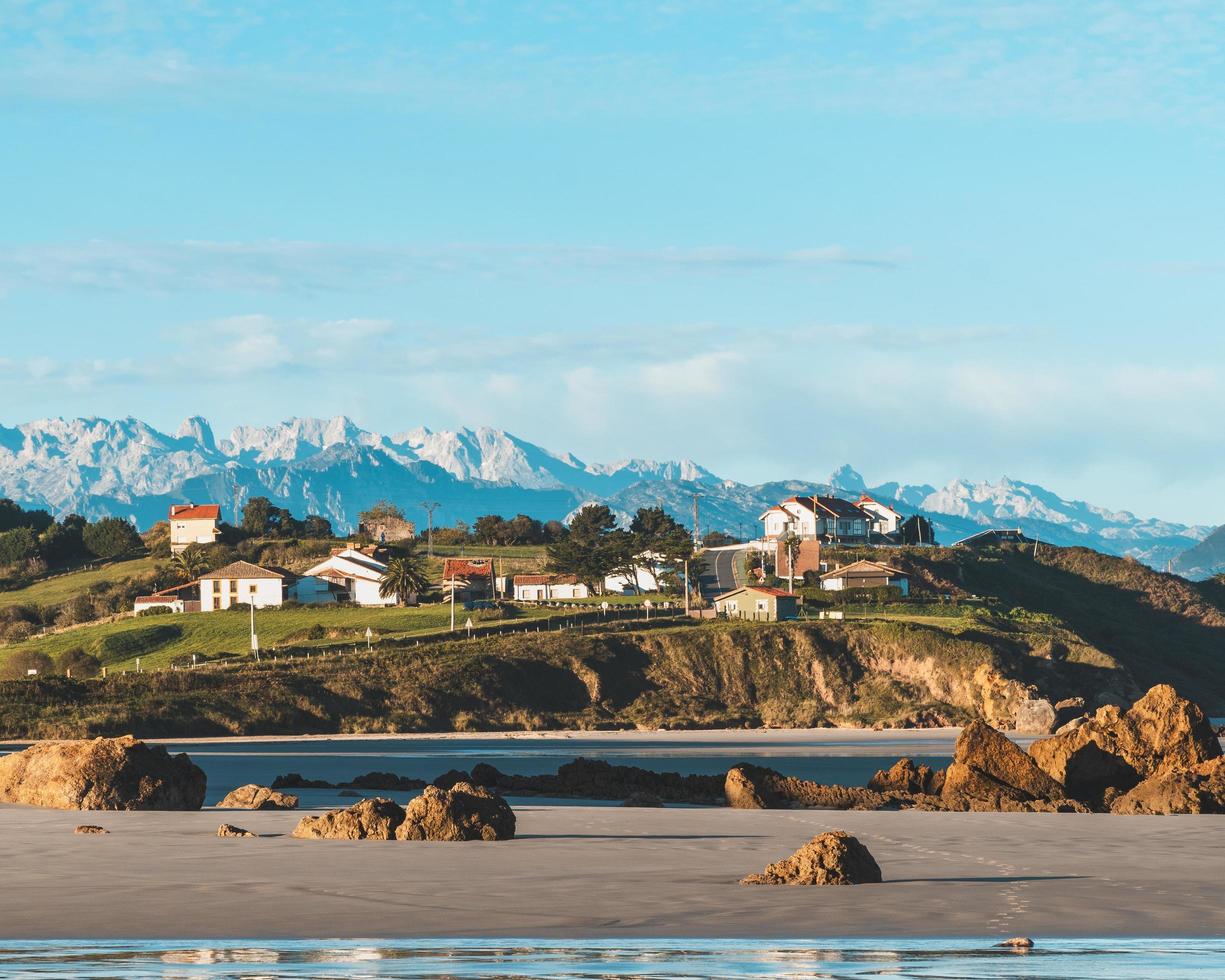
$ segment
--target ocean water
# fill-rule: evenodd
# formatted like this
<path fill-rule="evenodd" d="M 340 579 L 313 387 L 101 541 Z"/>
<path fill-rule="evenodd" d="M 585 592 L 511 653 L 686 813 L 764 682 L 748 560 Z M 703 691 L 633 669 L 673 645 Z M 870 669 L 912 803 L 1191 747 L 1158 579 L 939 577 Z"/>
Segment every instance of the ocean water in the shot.
<path fill-rule="evenodd" d="M 735 978 L 938 978 L 942 980 L 977 980 L 983 978 L 1046 978 L 1050 980 L 1148 980 L 1225 977 L 1225 941 L 1192 939 L 1051 940 L 1025 953 L 991 948 L 992 940 L 865 940 L 838 942 L 708 940 L 547 941 L 523 940 L 362 941 L 104 942 L 41 942 L 0 944 L 0 976 L 18 978 L 58 978 L 148 980 L 271 980 L 275 978 L 430 978 L 547 978 L 551 980 Z"/>
<path fill-rule="evenodd" d="M 210 797 L 246 783 L 268 784 L 278 775 L 295 771 L 307 778 L 339 783 L 371 771 L 385 771 L 428 781 L 452 769 L 466 770 L 483 761 L 504 772 L 531 775 L 554 773 L 559 766 L 581 756 L 658 771 L 672 771 L 687 774 L 722 774 L 736 764 L 748 762 L 779 769 L 787 774 L 824 783 L 863 785 L 879 769 L 886 768 L 905 755 L 937 768 L 946 765 L 951 757 L 954 739 L 900 734 L 883 740 L 849 732 L 832 742 L 824 739 L 798 742 L 766 735 L 749 745 L 709 736 L 694 739 L 604 738 L 592 734 L 563 738 L 315 739 L 303 741 L 211 742 L 167 745 L 170 751 L 186 751 L 207 773 Z M 334 802 L 335 791 L 301 791 L 304 806 Z"/>

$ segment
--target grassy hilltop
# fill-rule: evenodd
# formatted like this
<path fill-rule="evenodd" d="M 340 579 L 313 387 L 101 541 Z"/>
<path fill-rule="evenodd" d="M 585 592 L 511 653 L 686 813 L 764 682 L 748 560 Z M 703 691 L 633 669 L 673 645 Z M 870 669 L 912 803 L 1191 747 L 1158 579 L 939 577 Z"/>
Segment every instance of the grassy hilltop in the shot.
<path fill-rule="evenodd" d="M 111 666 L 106 681 L 48 677 L 0 683 L 0 737 L 73 736 L 131 731 L 150 736 L 265 733 L 460 730 L 560 727 L 674 727 L 923 724 L 980 717 L 1007 725 L 1018 701 L 1034 692 L 1055 699 L 1081 695 L 1087 702 L 1124 701 L 1158 680 L 1171 682 L 1215 713 L 1225 713 L 1225 590 L 1212 583 L 1195 584 L 1089 550 L 1042 548 L 1037 559 L 1024 549 L 1000 549 L 984 554 L 952 549 L 900 552 L 889 557 L 909 570 L 916 591 L 938 597 L 924 603 L 846 608 L 848 619 L 776 624 L 597 621 L 580 632 L 534 632 L 466 640 L 443 637 L 449 613 L 445 606 L 384 610 L 299 608 L 256 613 L 262 647 L 279 649 L 277 662 L 254 663 L 246 654 L 248 620 L 240 613 L 150 617 L 82 627 L 0 648 L 0 660 L 20 649 L 54 654 L 79 645 Z M 482 621 L 477 625 L 533 628 L 540 611 L 522 610 L 510 621 Z M 229 657 L 195 670 L 164 669 L 189 662 L 193 652 L 204 658 Z M 366 626 L 375 632 L 375 650 L 364 652 Z M 128 674 L 137 654 L 148 673 Z"/>

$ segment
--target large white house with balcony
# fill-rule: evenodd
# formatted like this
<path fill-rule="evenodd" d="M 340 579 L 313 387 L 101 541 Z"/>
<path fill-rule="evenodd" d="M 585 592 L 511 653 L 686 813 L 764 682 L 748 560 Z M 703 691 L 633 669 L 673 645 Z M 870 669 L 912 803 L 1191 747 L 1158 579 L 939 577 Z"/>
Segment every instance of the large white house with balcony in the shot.
<path fill-rule="evenodd" d="M 838 543 L 855 544 L 868 542 L 873 518 L 856 504 L 838 497 L 815 495 L 791 497 L 766 510 L 758 519 L 762 522 L 764 538 L 773 540 L 792 535 L 804 540 L 815 539 Z"/>

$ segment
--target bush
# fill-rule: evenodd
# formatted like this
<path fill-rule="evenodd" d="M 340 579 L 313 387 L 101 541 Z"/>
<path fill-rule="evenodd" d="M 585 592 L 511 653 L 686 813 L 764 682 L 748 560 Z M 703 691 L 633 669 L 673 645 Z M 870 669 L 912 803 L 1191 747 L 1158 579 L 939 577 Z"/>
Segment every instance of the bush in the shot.
<path fill-rule="evenodd" d="M 0 627 L 0 634 L 5 642 L 11 643 L 24 641 L 34 635 L 38 629 L 34 624 L 23 620 L 19 620 Z"/>
<path fill-rule="evenodd" d="M 174 614 L 174 610 L 167 606 L 154 606 L 140 610 L 137 614 L 137 618 L 141 618 L 157 616 L 170 615 Z"/>
<path fill-rule="evenodd" d="M 56 666 L 59 671 L 78 679 L 98 676 L 101 670 L 101 664 L 99 660 L 81 647 L 76 647 L 65 651 L 56 658 Z"/>
<path fill-rule="evenodd" d="M 154 625 L 111 634 L 100 639 L 95 649 L 98 655 L 105 661 L 122 660 L 149 653 L 179 638 L 182 634 L 182 628 L 176 625 Z"/>
<path fill-rule="evenodd" d="M 144 545 L 132 524 L 120 518 L 108 517 L 86 526 L 83 531 L 83 542 L 88 552 L 99 558 L 113 558 Z"/>
<path fill-rule="evenodd" d="M 36 670 L 40 676 L 50 673 L 53 669 L 51 658 L 42 652 L 30 650 L 18 650 L 8 656 L 0 669 L 0 676 L 6 679 L 17 679 L 27 677 L 29 670 Z"/>

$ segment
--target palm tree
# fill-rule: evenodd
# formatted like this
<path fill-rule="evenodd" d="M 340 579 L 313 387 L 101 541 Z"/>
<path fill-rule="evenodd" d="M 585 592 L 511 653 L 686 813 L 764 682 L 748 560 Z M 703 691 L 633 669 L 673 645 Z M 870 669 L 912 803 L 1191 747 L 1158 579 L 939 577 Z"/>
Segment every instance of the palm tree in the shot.
<path fill-rule="evenodd" d="M 398 605 L 405 606 L 408 596 L 422 592 L 430 585 L 422 560 L 414 554 L 402 557 L 394 557 L 388 560 L 386 570 L 379 581 L 379 594 L 382 599 L 395 598 Z"/>
<path fill-rule="evenodd" d="M 202 548 L 197 545 L 189 545 L 186 549 L 171 556 L 170 562 L 171 568 L 180 580 L 185 583 L 192 582 L 208 571 L 209 561 Z"/>

